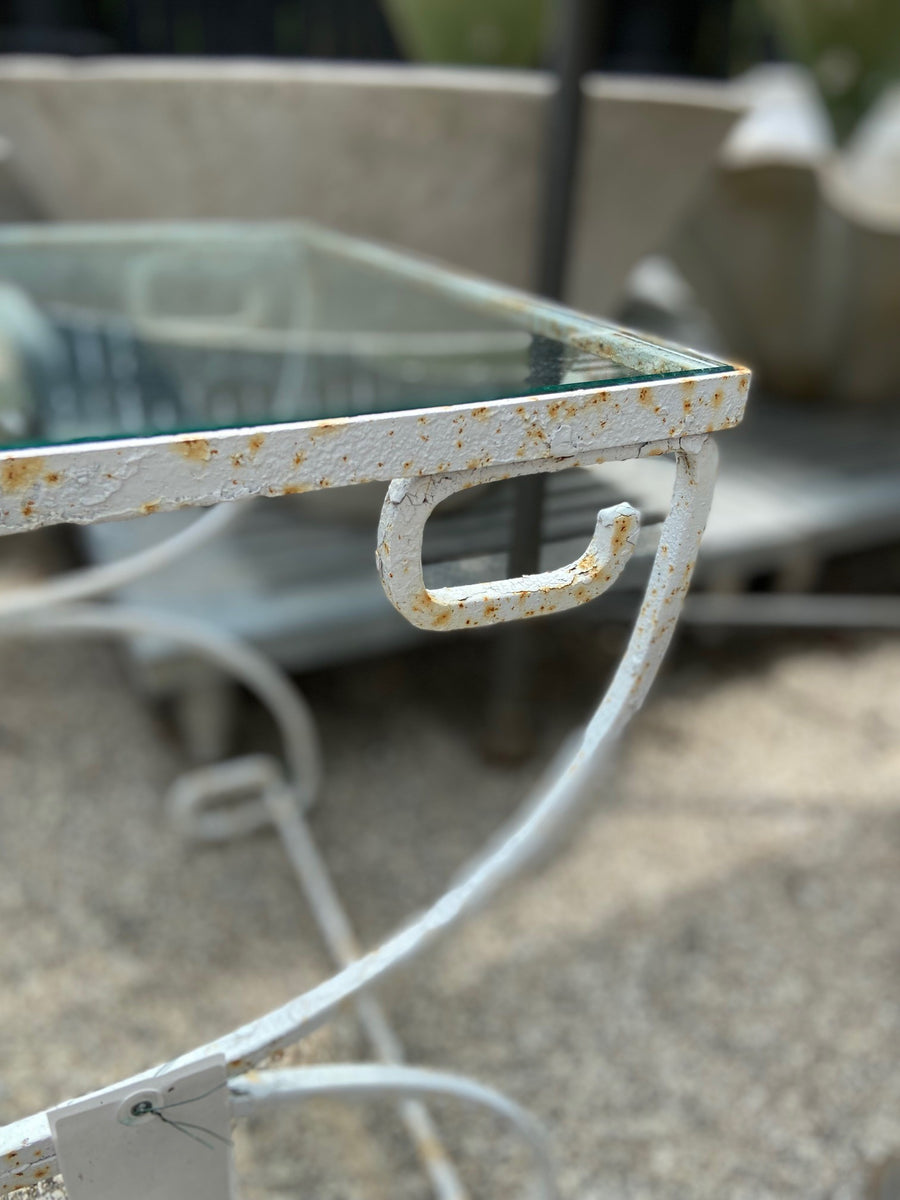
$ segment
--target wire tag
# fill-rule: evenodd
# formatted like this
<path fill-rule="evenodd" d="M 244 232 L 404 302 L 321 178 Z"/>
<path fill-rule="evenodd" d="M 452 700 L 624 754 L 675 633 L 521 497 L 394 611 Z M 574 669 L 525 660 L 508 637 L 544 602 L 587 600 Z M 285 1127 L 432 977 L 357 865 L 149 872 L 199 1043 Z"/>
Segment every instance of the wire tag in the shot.
<path fill-rule="evenodd" d="M 236 1200 L 232 1152 L 230 1103 L 223 1055 L 216 1055 L 182 1067 L 163 1072 L 142 1082 L 109 1089 L 93 1097 L 61 1105 L 48 1114 L 61 1172 L 69 1200 L 227 1200 Z"/>

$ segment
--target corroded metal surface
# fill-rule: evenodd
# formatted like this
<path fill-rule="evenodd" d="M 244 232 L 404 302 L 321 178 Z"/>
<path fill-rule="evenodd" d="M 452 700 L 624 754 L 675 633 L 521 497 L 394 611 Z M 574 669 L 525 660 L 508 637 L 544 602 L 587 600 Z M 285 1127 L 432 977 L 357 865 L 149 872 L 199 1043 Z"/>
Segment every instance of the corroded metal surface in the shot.
<path fill-rule="evenodd" d="M 643 378 L 604 387 L 590 386 L 490 402 L 187 434 L 0 452 L 0 531 L 11 532 L 61 522 L 83 523 L 256 496 L 281 495 L 378 480 L 391 482 L 379 539 L 379 561 L 389 596 L 409 618 L 430 628 L 451 628 L 538 614 L 584 602 L 610 585 L 627 560 L 638 530 L 637 513 L 627 504 L 601 512 L 594 539 L 581 559 L 558 572 L 468 588 L 427 591 L 421 574 L 421 536 L 431 508 L 450 493 L 484 481 L 599 462 L 672 453 L 676 461 L 675 484 L 643 603 L 622 662 L 570 762 L 525 803 L 509 828 L 422 915 L 314 989 L 170 1065 L 196 1062 L 212 1053 L 224 1053 L 236 1095 L 249 1090 L 242 1078 L 263 1060 L 309 1033 L 473 912 L 543 848 L 592 781 L 612 744 L 644 699 L 670 641 L 693 570 L 713 494 L 716 454 L 709 433 L 738 424 L 746 402 L 750 373 L 740 368 L 712 369 L 708 360 L 661 346 L 492 285 L 439 271 L 379 249 L 356 246 L 351 252 L 373 266 L 384 265 L 489 311 L 527 313 L 534 331 L 612 358 Z M 0 1129 L 0 1195 L 53 1174 L 56 1154 L 44 1112 Z M 60 607 L 52 612 L 9 616 L 0 627 L 3 634 L 135 634 L 149 618 L 117 607 Z M 277 717 L 289 700 L 237 643 L 224 647 L 200 626 L 189 633 L 192 643 L 256 686 Z M 304 724 L 283 721 L 291 792 L 300 804 L 309 799 L 302 745 Z M 676 363 L 685 376 L 651 378 Z M 152 1077 L 152 1070 L 129 1081 L 137 1085 Z"/>
<path fill-rule="evenodd" d="M 644 700 L 673 633 L 681 606 L 688 588 L 711 501 L 715 476 L 716 449 L 709 438 L 683 439 L 676 453 L 677 471 L 671 507 L 663 526 L 645 599 L 623 660 L 568 766 L 537 795 L 526 800 L 520 817 L 500 843 L 448 889 L 432 907 L 381 945 L 319 986 L 213 1043 L 190 1052 L 179 1063 L 220 1051 L 226 1054 L 229 1076 L 242 1076 L 268 1056 L 302 1038 L 330 1018 L 338 1008 L 405 963 L 483 903 L 536 853 L 581 797 L 610 746 Z M 55 1166 L 55 1151 L 44 1112 L 0 1129 L 0 1194 L 51 1176 Z M 133 1078 L 136 1085 L 153 1076 L 151 1070 Z"/>
<path fill-rule="evenodd" d="M 594 462 L 609 449 L 678 443 L 679 439 L 737 425 L 744 412 L 750 372 L 737 369 L 683 380 L 661 380 L 452 407 L 264 426 L 255 429 L 132 439 L 6 451 L 0 455 L 0 532 L 11 533 L 55 523 L 86 523 L 231 500 L 298 493 L 377 480 L 382 481 L 565 458 L 573 464 L 592 453 Z"/>
<path fill-rule="evenodd" d="M 428 589 L 424 582 L 421 551 L 425 525 L 435 506 L 459 490 L 526 472 L 511 472 L 501 467 L 407 480 L 393 480 L 385 500 L 378 532 L 376 556 L 381 582 L 390 601 L 408 621 L 419 628 L 446 631 L 545 615 L 583 604 L 603 593 L 618 577 L 634 551 L 640 524 L 639 513 L 625 502 L 599 512 L 595 532 L 585 552 L 572 564 L 546 573 L 469 586 Z M 528 464 L 529 473 L 535 470 L 560 470 L 570 465 L 569 460 L 557 459 Z"/>

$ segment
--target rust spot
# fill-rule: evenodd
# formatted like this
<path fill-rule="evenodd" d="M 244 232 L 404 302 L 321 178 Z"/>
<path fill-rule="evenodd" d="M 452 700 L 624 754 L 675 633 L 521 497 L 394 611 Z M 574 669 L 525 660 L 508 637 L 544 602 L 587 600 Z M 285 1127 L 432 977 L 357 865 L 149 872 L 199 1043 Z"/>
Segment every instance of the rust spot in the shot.
<path fill-rule="evenodd" d="M 28 457 L 9 460 L 3 463 L 0 469 L 0 477 L 4 491 L 14 491 L 23 490 L 37 482 L 43 470 L 44 459 L 40 457 Z"/>
<path fill-rule="evenodd" d="M 445 610 L 437 615 L 433 618 L 433 625 L 438 626 L 445 625 L 450 619 L 450 614 L 449 610 Z"/>
<path fill-rule="evenodd" d="M 630 531 L 631 523 L 631 518 L 627 516 L 621 516 L 616 519 L 610 544 L 613 555 L 618 556 L 624 549 Z"/>
<path fill-rule="evenodd" d="M 719 408 L 722 404 L 724 400 L 724 392 L 720 389 L 714 392 L 712 399 L 712 404 L 714 408 Z"/>
<path fill-rule="evenodd" d="M 642 387 L 639 392 L 639 400 L 640 404 L 646 407 L 653 407 L 653 390 L 647 387 Z"/>
<path fill-rule="evenodd" d="M 686 415 L 690 414 L 692 410 L 693 406 L 693 402 L 689 399 L 685 399 L 683 402 L 683 410 Z"/>
<path fill-rule="evenodd" d="M 485 406 L 480 406 L 472 411 L 471 416 L 475 419 L 481 421 L 486 420 L 490 414 L 490 410 Z"/>
<path fill-rule="evenodd" d="M 208 440 L 200 438 L 177 439 L 173 444 L 173 450 L 189 461 L 200 462 L 208 462 L 212 456 Z"/>
<path fill-rule="evenodd" d="M 463 447 L 463 443 L 461 440 L 457 440 L 456 445 L 457 448 L 460 449 Z"/>
<path fill-rule="evenodd" d="M 410 608 L 412 612 L 419 614 L 433 606 L 433 601 L 426 589 L 422 589 L 410 602 Z"/>
<path fill-rule="evenodd" d="M 150 501 L 141 505 L 141 514 L 148 515 L 157 512 L 160 507 L 160 501 Z"/>
<path fill-rule="evenodd" d="M 491 620 L 498 612 L 498 606 L 490 600 L 484 603 L 483 612 L 484 619 Z"/>
<path fill-rule="evenodd" d="M 46 1167 L 37 1167 L 32 1170 L 31 1175 L 33 1179 L 39 1180 L 47 1176 L 50 1172 L 50 1168 L 45 1166 Z"/>
<path fill-rule="evenodd" d="M 248 447 L 251 458 L 255 458 L 256 455 L 261 448 L 265 441 L 265 435 L 261 433 L 256 433 L 248 438 Z"/>
<path fill-rule="evenodd" d="M 318 424 L 311 430 L 309 435 L 311 439 L 327 436 L 340 432 L 343 425 L 346 424 L 347 418 L 336 418 L 328 421 L 323 421 Z M 392 434 L 393 431 L 388 431 Z"/>
<path fill-rule="evenodd" d="M 301 466 L 305 461 L 308 453 L 304 450 L 300 450 L 295 453 L 293 457 L 293 463 L 295 467 Z"/>
<path fill-rule="evenodd" d="M 44 482 L 49 485 L 55 485 L 60 483 L 62 476 L 59 472 L 53 471 L 44 475 Z"/>
<path fill-rule="evenodd" d="M 33 514 L 34 508 L 34 502 L 30 500 L 23 504 L 21 510 L 23 517 L 28 518 Z"/>
<path fill-rule="evenodd" d="M 243 454 L 238 452 L 231 455 L 231 463 L 234 468 L 239 468 L 244 465 L 246 460 Z"/>

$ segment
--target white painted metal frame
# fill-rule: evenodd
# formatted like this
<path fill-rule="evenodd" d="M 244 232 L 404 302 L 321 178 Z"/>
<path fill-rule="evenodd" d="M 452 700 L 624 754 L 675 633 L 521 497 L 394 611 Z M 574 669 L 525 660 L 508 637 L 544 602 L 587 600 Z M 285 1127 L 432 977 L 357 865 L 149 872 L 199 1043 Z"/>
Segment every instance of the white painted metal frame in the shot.
<path fill-rule="evenodd" d="M 583 602 L 609 586 L 629 555 L 637 529 L 637 514 L 627 505 L 600 514 L 594 541 L 579 561 L 558 572 L 472 588 L 428 592 L 422 580 L 420 547 L 425 523 L 436 502 L 458 489 L 491 479 L 625 458 L 672 453 L 677 463 L 675 487 L 640 614 L 621 664 L 569 762 L 527 802 L 489 850 L 460 874 L 437 901 L 372 952 L 361 954 L 303 815 L 317 790 L 318 748 L 305 706 L 285 678 L 256 653 L 203 626 L 116 607 L 70 604 L 121 582 L 129 567 L 89 572 L 0 611 L 0 635 L 133 635 L 151 630 L 198 647 L 251 686 L 274 713 L 284 738 L 287 777 L 268 759 L 228 764 L 178 783 L 170 810 L 192 836 L 228 836 L 269 820 L 278 829 L 339 969 L 328 981 L 215 1042 L 184 1054 L 179 1065 L 218 1051 L 226 1055 L 235 1115 L 313 1093 L 385 1093 L 404 1098 L 403 1117 L 443 1200 L 465 1195 L 420 1099 L 427 1094 L 455 1094 L 503 1112 L 535 1148 L 545 1196 L 553 1193 L 544 1148 L 529 1118 L 508 1101 L 473 1084 L 399 1066 L 400 1045 L 367 989 L 411 958 L 483 903 L 531 858 L 595 779 L 609 749 L 646 695 L 672 634 L 692 573 L 712 497 L 716 456 L 709 433 L 738 423 L 743 413 L 750 375 L 738 367 L 710 372 L 709 360 L 674 352 L 686 375 L 469 405 L 193 434 L 8 451 L 0 454 L 0 525 L 5 533 L 60 522 L 84 523 L 169 508 L 391 479 L 379 533 L 378 561 L 389 597 L 403 613 L 426 628 L 450 628 L 533 615 Z M 588 348 L 612 350 L 626 366 L 652 374 L 665 370 L 670 352 L 630 335 L 611 331 L 563 310 L 375 248 L 337 238 L 339 249 L 473 300 L 486 309 L 520 309 L 553 336 Z M 355 1000 L 372 1046 L 387 1065 L 246 1073 L 323 1023 L 347 1000 Z M 51 1175 L 56 1159 L 46 1114 L 40 1113 L 0 1129 L 0 1195 Z M 253 794 L 225 828 L 203 809 L 209 798 L 235 787 Z M 150 552 L 131 564 L 138 573 L 166 556 Z M 136 1088 L 154 1073 L 150 1070 L 131 1079 Z"/>
<path fill-rule="evenodd" d="M 511 469 L 550 459 L 576 460 L 631 446 L 636 454 L 676 450 L 682 438 L 734 427 L 744 414 L 750 372 L 617 329 L 522 293 L 368 243 L 292 223 L 264 229 L 306 236 L 315 247 L 463 303 L 474 312 L 520 320 L 526 330 L 617 361 L 632 380 L 607 386 L 588 386 L 493 401 L 166 436 L 142 437 L 4 451 L 0 457 L 0 532 L 13 532 L 59 522 L 83 523 L 258 496 L 282 495 L 379 480 L 384 481 L 506 465 Z M 25 227 L 0 233 L 0 244 L 21 247 L 126 244 L 142 236 L 160 238 L 160 226 Z M 214 229 L 223 236 L 252 238 L 255 227 L 212 223 L 168 228 L 166 238 L 189 245 L 200 229 Z"/>

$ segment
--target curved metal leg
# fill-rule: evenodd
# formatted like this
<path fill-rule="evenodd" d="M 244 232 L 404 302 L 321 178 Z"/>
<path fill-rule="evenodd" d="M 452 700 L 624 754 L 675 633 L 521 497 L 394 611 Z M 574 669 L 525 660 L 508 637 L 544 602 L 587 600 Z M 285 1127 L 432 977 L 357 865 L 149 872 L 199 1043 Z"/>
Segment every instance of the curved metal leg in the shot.
<path fill-rule="evenodd" d="M 461 874 L 431 907 L 377 948 L 300 997 L 208 1045 L 196 1049 L 176 1060 L 178 1065 L 190 1063 L 214 1052 L 225 1053 L 230 1076 L 239 1076 L 275 1050 L 292 1043 L 327 1020 L 335 1010 L 402 965 L 486 901 L 535 854 L 590 785 L 609 750 L 636 709 L 642 704 L 670 640 L 690 581 L 712 497 L 716 459 L 715 446 L 706 438 L 683 440 L 677 452 L 677 472 L 671 507 L 663 527 L 644 603 L 622 662 L 570 761 L 540 793 L 530 799 L 488 852 Z M 34 1179 L 34 1169 L 53 1162 L 54 1153 L 44 1113 L 0 1130 L 0 1194 Z M 102 632 L 104 616 L 81 609 L 66 613 L 39 615 L 19 628 L 46 631 L 61 630 L 68 616 L 71 627 Z M 146 1071 L 130 1082 L 139 1083 L 153 1074 Z M 129 617 L 119 614 L 123 628 Z"/>
<path fill-rule="evenodd" d="M 65 606 L 0 622 L 0 636 L 133 636 L 152 634 L 178 641 L 206 655 L 252 690 L 278 723 L 292 777 L 288 786 L 275 760 L 261 755 L 219 764 L 182 775 L 171 788 L 166 805 L 176 827 L 186 836 L 207 841 L 225 840 L 274 824 L 336 966 L 347 967 L 361 952 L 346 913 L 303 815 L 316 796 L 321 776 L 320 753 L 313 719 L 301 695 L 284 675 L 266 657 L 206 625 L 121 606 Z M 421 1100 L 407 1097 L 401 1104 L 402 1119 L 439 1200 L 466 1200 L 467 1193 L 443 1145 L 432 1117 Z M 403 1059 L 402 1045 L 375 997 L 365 996 L 357 1000 L 358 1017 L 376 1053 L 386 1063 L 399 1066 Z M 26 1182 L 17 1172 L 42 1169 L 50 1161 L 32 1141 L 32 1160 L 24 1164 L 7 1159 L 13 1175 Z M 207 807 L 229 794 L 250 796 L 224 810 Z M 9 1188 L 0 1172 L 0 1193 Z"/>

